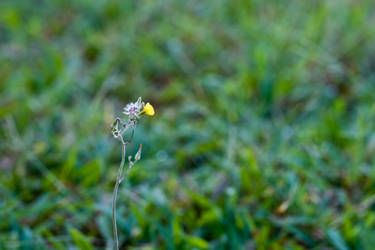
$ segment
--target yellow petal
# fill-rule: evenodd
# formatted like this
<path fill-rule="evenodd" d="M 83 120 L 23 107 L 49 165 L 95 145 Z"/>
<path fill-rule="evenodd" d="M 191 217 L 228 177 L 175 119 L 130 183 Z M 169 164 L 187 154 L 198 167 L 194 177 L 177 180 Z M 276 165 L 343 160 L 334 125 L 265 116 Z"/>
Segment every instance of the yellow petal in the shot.
<path fill-rule="evenodd" d="M 149 103 L 146 103 L 146 104 L 143 111 L 144 111 L 145 114 L 149 116 L 153 116 L 155 113 L 153 106 Z"/>

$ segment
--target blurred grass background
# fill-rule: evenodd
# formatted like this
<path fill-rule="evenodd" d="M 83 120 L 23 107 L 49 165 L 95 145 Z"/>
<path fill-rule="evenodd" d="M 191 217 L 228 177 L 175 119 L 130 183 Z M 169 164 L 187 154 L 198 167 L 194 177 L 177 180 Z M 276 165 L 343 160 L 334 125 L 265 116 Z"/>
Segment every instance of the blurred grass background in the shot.
<path fill-rule="evenodd" d="M 374 249 L 375 241 L 375 27 L 375 4 L 373 0 L 289 1 L 233 0 L 198 1 L 150 0 L 1 0 L 0 5 L 0 249 L 100 249 L 112 247 L 111 209 L 112 191 L 121 154 L 120 144 L 111 137 L 110 124 L 125 104 L 141 96 L 155 106 L 156 116 L 142 120 L 138 127 L 131 153 L 142 142 L 144 146 L 142 159 L 119 188 L 118 222 L 121 245 L 126 249 L 233 249 Z"/>

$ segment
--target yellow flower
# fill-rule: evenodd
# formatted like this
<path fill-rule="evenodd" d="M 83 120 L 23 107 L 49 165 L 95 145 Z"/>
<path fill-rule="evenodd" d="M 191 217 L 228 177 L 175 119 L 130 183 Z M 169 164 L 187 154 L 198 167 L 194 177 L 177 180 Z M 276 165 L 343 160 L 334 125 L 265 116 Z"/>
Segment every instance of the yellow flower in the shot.
<path fill-rule="evenodd" d="M 155 113 L 153 106 L 149 103 L 146 103 L 146 104 L 143 110 L 144 113 L 149 116 L 153 116 Z"/>

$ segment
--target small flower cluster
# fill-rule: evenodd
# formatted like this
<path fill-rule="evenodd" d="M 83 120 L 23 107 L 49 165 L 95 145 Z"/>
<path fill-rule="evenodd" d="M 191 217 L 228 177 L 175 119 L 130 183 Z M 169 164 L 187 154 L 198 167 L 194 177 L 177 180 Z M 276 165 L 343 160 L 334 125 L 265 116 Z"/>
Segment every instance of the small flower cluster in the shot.
<path fill-rule="evenodd" d="M 132 129 L 132 133 L 133 135 L 134 131 L 136 125 L 139 118 L 144 114 L 144 115 L 153 116 L 155 113 L 153 106 L 149 103 L 147 102 L 146 104 L 143 102 L 141 97 L 139 97 L 137 101 L 133 103 L 134 102 L 132 102 L 128 104 L 124 107 L 123 112 L 127 117 L 128 118 L 124 121 L 119 118 L 116 118 L 112 125 L 112 133 L 114 137 L 123 140 L 123 136 L 126 131 L 130 128 Z"/>
<path fill-rule="evenodd" d="M 126 105 L 123 110 L 123 113 L 131 118 L 138 118 L 141 116 L 139 115 L 145 114 L 151 116 L 153 116 L 155 113 L 153 107 L 150 103 L 147 102 L 146 105 L 142 100 L 140 96 L 137 101 L 137 102 L 134 103 L 132 102 Z"/>

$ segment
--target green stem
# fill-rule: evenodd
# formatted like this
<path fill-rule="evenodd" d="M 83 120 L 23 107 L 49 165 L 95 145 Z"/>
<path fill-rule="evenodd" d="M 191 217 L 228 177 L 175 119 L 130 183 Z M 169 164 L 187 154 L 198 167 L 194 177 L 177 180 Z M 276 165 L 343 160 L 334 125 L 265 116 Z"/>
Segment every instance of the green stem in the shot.
<path fill-rule="evenodd" d="M 117 230 L 116 217 L 116 210 L 117 194 L 120 182 L 121 182 L 121 177 L 125 161 L 126 151 L 126 145 L 121 135 L 122 149 L 122 158 L 118 173 L 116 180 L 116 182 L 113 193 L 112 208 L 113 231 L 115 248 L 117 250 L 119 250 L 119 246 Z"/>

